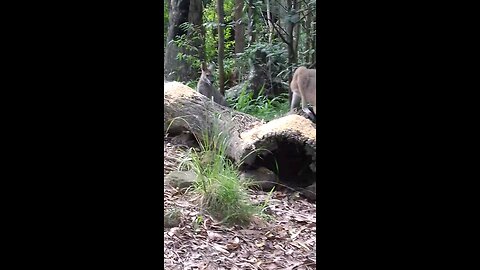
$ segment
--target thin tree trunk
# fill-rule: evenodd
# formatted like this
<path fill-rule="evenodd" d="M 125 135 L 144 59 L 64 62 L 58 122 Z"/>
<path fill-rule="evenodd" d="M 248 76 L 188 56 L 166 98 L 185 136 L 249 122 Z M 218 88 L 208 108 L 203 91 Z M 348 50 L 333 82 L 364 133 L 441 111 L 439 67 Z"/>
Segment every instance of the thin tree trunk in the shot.
<path fill-rule="evenodd" d="M 306 18 L 305 25 L 306 46 L 305 47 L 308 52 L 305 57 L 305 61 L 306 63 L 310 63 L 311 59 L 311 55 L 310 51 L 313 49 L 312 46 L 313 45 L 311 41 L 311 21 L 312 13 L 308 13 Z"/>
<path fill-rule="evenodd" d="M 297 22 L 294 28 L 294 46 L 295 60 L 296 58 L 298 63 L 298 50 L 299 42 L 301 31 L 301 27 L 302 23 L 301 22 Z M 301 3 L 303 2 L 295 0 L 296 4 L 295 10 L 298 12 L 301 8 Z M 300 13 L 297 14 L 300 15 Z"/>
<path fill-rule="evenodd" d="M 241 75 L 242 71 L 240 68 L 241 66 L 237 55 L 244 52 L 245 44 L 245 28 L 244 23 L 242 19 L 243 18 L 243 14 L 244 0 L 235 0 L 234 21 L 235 19 L 235 47 L 234 47 L 236 66 L 233 72 L 232 77 L 233 84 L 236 84 Z"/>
<path fill-rule="evenodd" d="M 196 39 L 192 40 L 193 47 L 198 48 L 198 57 L 201 61 L 205 61 L 205 30 L 203 26 L 203 17 L 202 19 L 203 11 L 203 5 L 201 0 L 190 0 L 189 17 L 189 21 L 193 24 L 195 28 L 200 34 Z M 192 55 L 197 53 L 191 52 Z"/>
<path fill-rule="evenodd" d="M 249 47 L 255 43 L 255 23 L 254 25 L 255 19 L 254 0 L 248 0 L 248 12 L 249 22 L 247 30 L 248 40 Z"/>
<path fill-rule="evenodd" d="M 271 11 L 270 4 L 270 0 L 266 0 L 267 17 L 268 31 L 269 29 L 268 36 L 268 41 L 270 46 L 272 43 L 272 37 L 274 29 L 273 30 Z M 268 77 L 268 81 L 270 84 L 270 89 L 273 90 L 272 81 L 271 61 L 271 57 L 268 57 L 267 62 Z"/>
<path fill-rule="evenodd" d="M 219 89 L 220 93 L 224 96 L 225 95 L 224 80 L 225 82 L 224 73 L 224 66 L 223 62 L 224 58 L 224 28 L 223 30 L 224 24 L 224 1 L 222 0 L 217 0 L 217 10 L 219 19 L 218 30 L 218 55 L 219 77 Z"/>
<path fill-rule="evenodd" d="M 314 50 L 314 52 L 312 56 L 313 59 L 316 59 L 316 53 L 317 49 L 316 44 L 316 20 L 314 19 L 312 26 L 314 34 L 312 35 L 311 44 L 312 42 L 312 47 Z"/>
<path fill-rule="evenodd" d="M 244 52 L 245 44 L 245 29 L 244 24 L 242 20 L 243 14 L 244 1 L 242 0 L 235 0 L 234 21 L 235 19 L 235 53 L 242 53 Z"/>
<path fill-rule="evenodd" d="M 293 28 L 294 26 L 292 21 L 288 19 L 286 26 L 287 36 L 286 34 L 287 44 L 288 61 L 289 73 L 289 81 L 289 86 L 293 76 L 293 66 L 295 62 L 294 56 L 293 37 Z M 293 0 L 287 0 L 287 15 L 290 16 L 293 8 Z M 290 90 L 289 93 L 289 101 L 291 105 L 292 98 L 292 94 Z"/>

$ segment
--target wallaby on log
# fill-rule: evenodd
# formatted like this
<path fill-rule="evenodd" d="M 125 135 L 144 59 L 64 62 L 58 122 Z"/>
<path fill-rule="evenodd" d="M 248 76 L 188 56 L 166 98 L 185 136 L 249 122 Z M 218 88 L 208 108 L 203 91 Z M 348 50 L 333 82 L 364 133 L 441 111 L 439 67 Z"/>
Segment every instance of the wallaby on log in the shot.
<path fill-rule="evenodd" d="M 292 93 L 291 111 L 296 107 L 297 107 L 301 98 L 302 105 L 302 109 L 312 120 L 316 119 L 316 69 L 308 69 L 302 66 L 295 70 L 290 86 Z M 308 104 L 312 105 L 314 114 L 308 109 Z"/>
<path fill-rule="evenodd" d="M 212 81 L 213 81 L 212 66 L 209 69 L 203 61 L 201 67 L 201 75 L 197 85 L 197 89 L 196 90 L 211 100 L 213 96 L 214 102 L 215 102 L 221 105 L 228 107 L 228 105 L 225 99 L 215 87 Z"/>

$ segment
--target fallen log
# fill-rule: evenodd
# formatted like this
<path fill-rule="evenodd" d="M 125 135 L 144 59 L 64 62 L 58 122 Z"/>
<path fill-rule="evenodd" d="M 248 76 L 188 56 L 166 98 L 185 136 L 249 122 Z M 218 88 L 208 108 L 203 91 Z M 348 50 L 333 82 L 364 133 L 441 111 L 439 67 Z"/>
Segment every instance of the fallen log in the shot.
<path fill-rule="evenodd" d="M 229 141 L 225 154 L 244 169 L 265 167 L 277 173 L 281 182 L 287 183 L 291 186 L 305 187 L 315 182 L 316 174 L 316 129 L 314 124 L 304 117 L 294 114 L 285 116 L 266 123 L 259 119 L 254 117 L 217 104 L 189 87 L 177 82 L 167 82 L 164 88 L 164 131 L 173 134 L 179 134 L 185 131 L 193 133 L 198 140 L 202 140 L 205 133 L 203 131 L 215 128 L 219 131 L 228 134 Z"/>

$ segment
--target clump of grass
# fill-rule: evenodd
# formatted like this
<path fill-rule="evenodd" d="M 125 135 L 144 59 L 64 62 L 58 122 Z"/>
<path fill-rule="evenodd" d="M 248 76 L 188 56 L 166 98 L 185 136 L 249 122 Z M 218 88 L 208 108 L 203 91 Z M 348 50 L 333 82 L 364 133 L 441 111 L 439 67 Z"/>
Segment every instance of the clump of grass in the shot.
<path fill-rule="evenodd" d="M 202 196 L 202 206 L 211 216 L 228 224 L 247 224 L 253 216 L 262 214 L 264 205 L 260 206 L 255 205 L 249 201 L 247 190 L 249 183 L 244 181 L 240 181 L 238 167 L 235 163 L 226 157 L 226 152 L 229 141 L 227 135 L 219 131 L 217 124 L 219 122 L 214 120 L 211 128 L 203 132 L 200 142 L 200 151 L 190 151 L 189 167 L 195 171 L 197 175 L 197 180 L 194 185 L 194 190 Z"/>
<path fill-rule="evenodd" d="M 257 98 L 253 98 L 253 91 L 248 91 L 248 93 L 244 87 L 240 93 L 238 97 L 234 99 L 229 102 L 231 104 L 235 104 L 233 109 L 249 114 L 266 121 L 269 121 L 283 115 L 289 111 L 288 93 L 284 93 L 272 99 L 267 97 L 263 93 L 264 91 L 262 87 Z"/>

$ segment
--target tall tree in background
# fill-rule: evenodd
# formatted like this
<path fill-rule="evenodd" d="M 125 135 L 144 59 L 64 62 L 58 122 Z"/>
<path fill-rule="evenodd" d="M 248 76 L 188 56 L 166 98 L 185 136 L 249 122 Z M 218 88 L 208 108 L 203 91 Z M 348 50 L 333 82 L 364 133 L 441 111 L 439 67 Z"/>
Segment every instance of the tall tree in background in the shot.
<path fill-rule="evenodd" d="M 178 40 L 183 35 L 189 34 L 188 32 L 180 26 L 185 23 L 191 23 L 199 29 L 202 27 L 202 16 L 203 8 L 201 0 L 169 0 L 171 1 L 169 13 L 169 24 L 167 38 L 167 42 L 165 50 L 164 71 L 164 77 L 168 80 L 186 81 L 198 79 L 198 70 L 194 70 L 191 64 L 183 59 L 177 59 L 178 53 L 190 55 L 195 54 L 200 56 L 204 55 L 203 44 L 201 44 L 203 39 L 191 40 L 189 46 L 183 47 L 178 47 L 174 41 Z M 199 51 L 192 51 L 192 48 L 194 48 Z"/>
<path fill-rule="evenodd" d="M 234 27 L 235 33 L 235 42 L 234 53 L 237 55 L 244 52 L 245 46 L 245 28 L 244 23 L 242 19 L 243 18 L 243 14 L 244 0 L 235 0 L 234 19 L 235 23 Z M 238 60 L 238 55 L 236 58 L 237 63 L 237 67 L 234 71 L 234 78 L 239 78 L 240 74 L 240 70 L 237 68 L 241 65 L 240 64 Z"/>
<path fill-rule="evenodd" d="M 297 0 L 287 0 L 287 15 L 286 19 L 287 29 L 287 33 L 286 37 L 288 49 L 288 63 L 290 67 L 294 67 L 292 66 L 297 63 L 294 41 L 294 33 L 293 33 L 296 23 L 298 23 L 298 15 L 296 11 Z M 290 72 L 289 81 L 291 81 L 291 77 L 293 76 L 293 72 Z"/>
<path fill-rule="evenodd" d="M 169 0 L 163 4 L 165 10 L 169 9 L 170 13 L 164 14 L 164 20 L 168 25 L 168 30 L 163 34 L 168 46 L 164 47 L 165 51 L 165 73 L 170 80 L 179 80 L 194 86 L 198 80 L 199 72 L 199 62 L 208 60 L 216 62 L 218 87 L 220 91 L 230 97 L 235 97 L 241 90 L 252 91 L 255 97 L 263 88 L 263 94 L 269 96 L 276 96 L 282 92 L 286 93 L 294 70 L 299 65 L 315 68 L 316 5 L 316 0 Z M 192 37 L 191 32 L 198 34 Z M 187 27 L 179 27 L 184 23 Z"/>
<path fill-rule="evenodd" d="M 224 19 L 224 1 L 222 0 L 217 0 L 217 10 L 219 19 L 218 24 L 218 55 L 219 77 L 219 90 L 222 95 L 225 95 L 225 91 L 224 87 L 225 85 L 224 70 L 224 66 L 223 62 L 224 58 L 224 30 L 223 28 L 225 24 Z"/>
<path fill-rule="evenodd" d="M 203 15 L 203 5 L 202 0 L 190 0 L 189 18 L 188 18 L 189 22 L 193 24 L 201 38 L 192 39 L 191 41 L 193 47 L 198 48 L 198 52 L 193 52 L 194 54 L 198 54 L 198 56 L 201 61 L 205 61 L 205 43 L 204 39 L 205 35 L 205 29 L 202 24 L 203 24 L 202 13 Z"/>
<path fill-rule="evenodd" d="M 312 17 L 312 13 L 309 12 L 306 17 L 305 23 L 305 27 L 306 45 L 306 49 L 308 52 L 305 56 L 305 62 L 311 62 L 311 55 L 310 50 L 313 49 L 312 39 L 311 32 Z"/>
<path fill-rule="evenodd" d="M 248 0 L 248 25 L 247 30 L 248 42 L 248 46 L 252 46 L 255 42 L 255 16 L 255 1 L 253 0 Z"/>
<path fill-rule="evenodd" d="M 301 28 L 302 24 L 300 19 L 299 22 L 294 25 L 293 40 L 294 38 L 294 46 L 293 46 L 296 62 L 298 62 L 298 53 Z M 296 3 L 295 10 L 297 12 L 302 9 L 301 8 L 302 1 L 301 0 Z"/>
<path fill-rule="evenodd" d="M 266 64 L 266 54 L 261 50 L 256 50 L 253 56 L 250 60 L 250 68 L 249 72 L 248 81 L 249 89 L 253 91 L 253 96 L 257 97 L 261 89 L 266 85 L 268 76 L 267 74 L 267 70 L 261 66 Z M 257 5 L 261 4 L 261 2 L 257 2 L 253 0 L 248 0 L 248 26 L 247 31 L 248 43 L 248 47 L 253 47 L 256 43 L 256 24 L 258 20 L 258 10 Z"/>
<path fill-rule="evenodd" d="M 273 22 L 274 20 L 272 14 L 272 10 L 270 2 L 270 0 L 265 0 L 266 8 L 266 20 L 268 27 L 268 41 L 269 45 L 273 45 L 273 39 L 274 31 Z M 270 82 L 270 89 L 274 88 L 273 87 L 272 70 L 272 57 L 267 57 L 268 82 Z"/>

